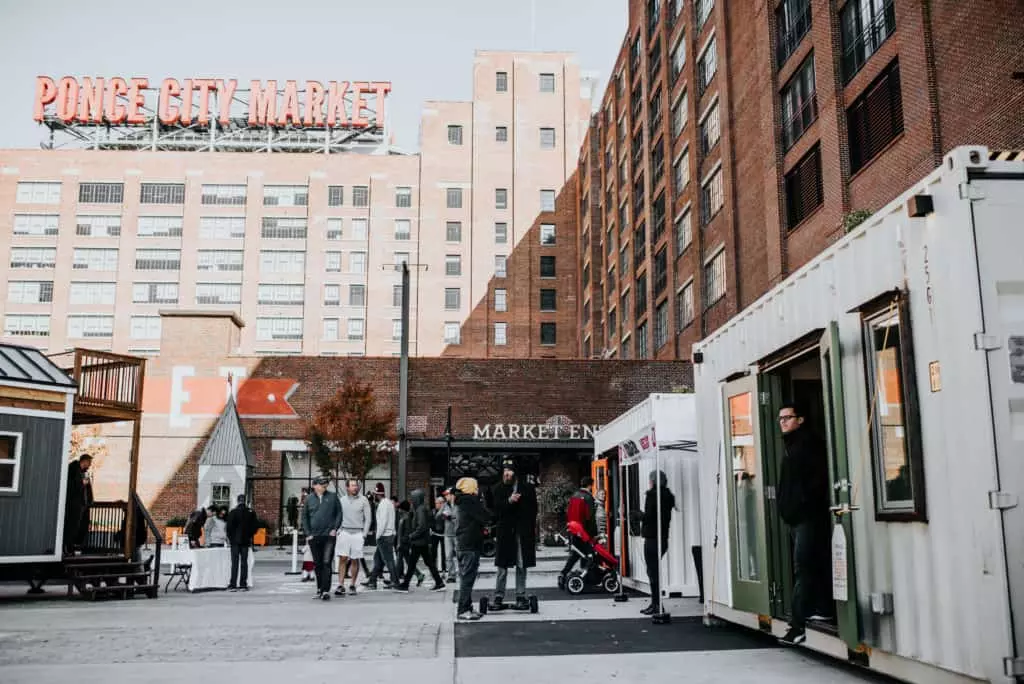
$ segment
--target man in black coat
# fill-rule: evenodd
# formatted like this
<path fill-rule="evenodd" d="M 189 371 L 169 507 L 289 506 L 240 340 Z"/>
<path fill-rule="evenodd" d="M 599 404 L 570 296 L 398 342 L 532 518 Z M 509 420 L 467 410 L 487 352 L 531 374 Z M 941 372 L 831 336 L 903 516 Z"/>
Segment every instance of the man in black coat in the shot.
<path fill-rule="evenodd" d="M 92 502 L 92 494 L 91 485 L 87 474 L 92 462 L 92 457 L 88 454 L 82 454 L 78 459 L 69 463 L 68 468 L 65 513 L 64 540 L 65 553 L 72 553 L 75 547 L 82 547 L 87 540 L 89 523 L 89 508 Z"/>
<path fill-rule="evenodd" d="M 228 515 L 226 521 L 226 531 L 231 550 L 231 578 L 228 589 L 233 591 L 237 590 L 248 591 L 248 557 L 253 538 L 258 529 L 258 520 L 254 512 L 248 508 L 245 502 L 245 495 L 238 495 L 237 505 Z"/>
<path fill-rule="evenodd" d="M 651 594 L 651 604 L 640 612 L 652 616 L 661 612 L 660 561 L 668 550 L 669 536 L 672 514 L 675 507 L 675 497 L 668 487 L 667 476 L 663 471 L 652 471 L 649 475 L 649 488 L 646 493 L 641 528 L 641 533 L 644 540 L 644 556 Z"/>
<path fill-rule="evenodd" d="M 536 490 L 531 484 L 520 479 L 517 474 L 515 462 L 507 458 L 503 463 L 503 480 L 492 489 L 496 517 L 497 552 L 495 559 L 497 570 L 494 606 L 502 606 L 506 589 L 508 569 L 514 567 L 516 571 L 516 608 L 523 609 L 528 607 L 526 593 L 527 569 L 536 565 L 536 524 L 538 509 Z"/>
<path fill-rule="evenodd" d="M 805 627 L 807 619 L 829 619 L 834 611 L 827 586 L 830 562 L 830 527 L 829 513 L 830 499 L 827 449 L 823 441 L 806 425 L 803 414 L 795 404 L 785 404 L 780 408 L 778 419 L 785 447 L 785 454 L 782 460 L 776 494 L 780 517 L 789 525 L 793 544 L 793 592 L 790 628 L 781 640 L 786 645 L 796 645 L 806 640 Z"/>
<path fill-rule="evenodd" d="M 480 557 L 483 549 L 483 530 L 490 520 L 490 515 L 484 506 L 479 494 L 479 488 L 477 479 L 466 477 L 459 480 L 454 490 L 456 541 L 458 552 L 460 581 L 457 613 L 458 619 L 474 621 L 480 619 L 481 615 L 473 609 L 472 592 L 478 573 Z"/>
<path fill-rule="evenodd" d="M 413 509 L 412 514 L 412 527 L 409 537 L 410 554 L 407 562 L 406 571 L 401 583 L 395 586 L 394 590 L 407 593 L 412 576 L 415 572 L 417 560 L 423 558 L 434 581 L 433 591 L 445 591 L 445 586 L 438 572 L 430 546 L 430 534 L 433 516 L 426 502 L 426 493 L 422 488 L 412 491 L 410 497 Z"/>

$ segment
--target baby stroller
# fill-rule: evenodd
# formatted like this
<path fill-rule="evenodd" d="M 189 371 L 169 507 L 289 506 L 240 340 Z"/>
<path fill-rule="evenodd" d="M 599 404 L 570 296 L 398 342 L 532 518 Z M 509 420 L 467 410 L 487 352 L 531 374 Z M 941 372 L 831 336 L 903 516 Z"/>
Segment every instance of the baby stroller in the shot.
<path fill-rule="evenodd" d="M 601 587 L 608 593 L 614 593 L 619 590 L 618 561 L 605 546 L 598 543 L 590 536 L 579 522 L 573 521 L 567 525 L 568 532 L 575 537 L 571 550 L 581 556 L 580 568 L 570 573 L 565 580 L 565 587 L 570 594 L 579 595 L 588 588 Z"/>

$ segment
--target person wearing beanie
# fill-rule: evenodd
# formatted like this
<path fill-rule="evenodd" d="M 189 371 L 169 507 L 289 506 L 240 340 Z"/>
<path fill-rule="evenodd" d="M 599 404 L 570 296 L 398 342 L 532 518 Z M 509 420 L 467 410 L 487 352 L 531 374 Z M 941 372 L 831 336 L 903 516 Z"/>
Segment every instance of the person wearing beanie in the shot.
<path fill-rule="evenodd" d="M 480 619 L 481 615 L 473 609 L 472 591 L 478 574 L 479 563 L 483 548 L 483 530 L 489 521 L 491 515 L 486 509 L 479 495 L 479 484 L 474 478 L 467 477 L 459 480 L 452 493 L 455 517 L 455 542 L 458 549 L 459 593 L 457 612 L 458 619 L 474 621 Z"/>
<path fill-rule="evenodd" d="M 644 556 L 650 588 L 651 604 L 640 612 L 646 615 L 658 614 L 661 609 L 660 574 L 660 560 L 668 550 L 669 532 L 673 511 L 675 507 L 675 497 L 668 487 L 667 475 L 662 471 L 651 471 L 649 475 L 649 489 L 646 491 L 641 530 L 644 541 Z M 659 497 L 660 499 L 660 529 L 659 526 Z"/>
<path fill-rule="evenodd" d="M 514 459 L 504 459 L 502 481 L 492 489 L 496 515 L 497 550 L 495 560 L 497 569 L 494 604 L 499 610 L 503 606 L 509 568 L 515 568 L 516 576 L 515 592 L 517 609 L 527 609 L 529 605 L 526 594 L 527 569 L 536 565 L 536 524 L 538 509 L 536 490 L 532 485 L 519 477 Z"/>

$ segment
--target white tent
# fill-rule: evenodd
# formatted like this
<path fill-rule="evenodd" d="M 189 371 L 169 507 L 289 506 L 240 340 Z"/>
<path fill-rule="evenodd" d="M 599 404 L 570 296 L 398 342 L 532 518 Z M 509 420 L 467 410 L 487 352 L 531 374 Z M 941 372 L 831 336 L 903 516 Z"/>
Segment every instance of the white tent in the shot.
<path fill-rule="evenodd" d="M 691 394 L 654 394 L 598 430 L 594 436 L 594 454 L 597 459 L 610 450 L 618 451 L 618 471 L 615 475 L 616 488 L 624 493 L 614 514 L 617 520 L 626 520 L 629 531 L 623 585 L 649 592 L 640 526 L 628 526 L 629 512 L 642 511 L 650 474 L 656 470 L 664 471 L 676 500 L 670 523 L 668 549 L 662 559 L 661 588 L 664 596 L 699 596 L 698 574 L 691 548 L 700 546 L 699 458 L 697 444 L 696 397 Z M 623 528 L 619 525 L 612 546 L 617 556 L 621 554 L 621 535 Z"/>

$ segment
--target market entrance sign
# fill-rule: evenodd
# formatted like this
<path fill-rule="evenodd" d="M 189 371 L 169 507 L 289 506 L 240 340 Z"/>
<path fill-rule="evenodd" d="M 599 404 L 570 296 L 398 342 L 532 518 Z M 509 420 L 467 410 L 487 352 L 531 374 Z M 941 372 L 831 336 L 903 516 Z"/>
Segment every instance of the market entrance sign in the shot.
<path fill-rule="evenodd" d="M 562 424 L 473 424 L 473 440 L 592 440 L 594 433 L 602 426 L 598 425 Z"/>

